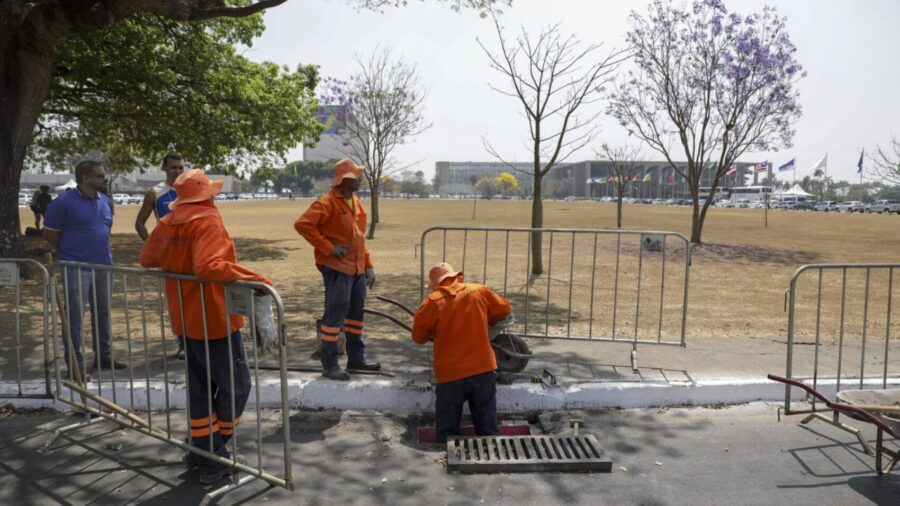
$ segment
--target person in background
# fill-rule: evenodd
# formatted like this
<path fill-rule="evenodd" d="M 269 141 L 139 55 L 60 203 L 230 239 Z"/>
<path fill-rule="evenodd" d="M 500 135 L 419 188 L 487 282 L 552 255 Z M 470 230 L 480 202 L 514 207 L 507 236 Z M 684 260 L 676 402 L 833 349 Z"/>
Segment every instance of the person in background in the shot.
<path fill-rule="evenodd" d="M 488 326 L 505 319 L 511 312 L 510 303 L 487 286 L 464 282 L 462 272 L 456 271 L 448 263 L 438 263 L 429 270 L 430 291 L 415 312 L 412 333 L 412 340 L 420 345 L 432 340 L 434 346 L 433 365 L 436 383 L 435 429 L 438 443 L 445 443 L 449 435 L 459 435 L 463 404 L 468 402 L 476 435 L 498 435 L 496 408 L 496 358 L 489 339 Z"/>
<path fill-rule="evenodd" d="M 175 152 L 170 152 L 164 156 L 161 167 L 166 176 L 166 179 L 148 190 L 145 196 L 141 207 L 136 217 L 134 227 L 142 241 L 146 241 L 149 236 L 146 224 L 151 214 L 155 217 L 157 223 L 170 212 L 169 204 L 176 199 L 177 193 L 174 188 L 174 181 L 184 172 L 184 161 L 182 156 Z M 176 337 L 178 348 L 174 358 L 183 359 L 184 345 L 182 338 Z"/>
<path fill-rule="evenodd" d="M 42 235 L 53 248 L 58 251 L 59 260 L 112 266 L 111 241 L 110 230 L 113 223 L 113 208 L 111 199 L 102 191 L 106 180 L 105 168 L 101 162 L 87 160 L 79 163 L 75 170 L 77 187 L 61 195 L 48 206 Z M 75 357 L 71 356 L 68 344 L 64 346 L 66 363 L 69 368 L 70 377 L 75 377 L 73 368 L 78 366 L 83 376 L 85 366 L 82 354 L 82 319 L 86 305 L 90 304 L 92 341 L 95 358 L 93 367 L 98 370 L 106 368 L 125 369 L 126 365 L 114 359 L 111 343 L 110 304 L 112 278 L 109 271 L 67 267 L 63 272 L 65 299 L 70 329 L 71 343 Z"/>
<path fill-rule="evenodd" d="M 40 231 L 41 227 L 41 220 L 46 214 L 47 209 L 53 198 L 49 191 L 50 187 L 47 185 L 41 185 L 39 191 L 33 194 L 30 203 L 30 209 L 33 211 L 35 219 L 35 229 Z"/>

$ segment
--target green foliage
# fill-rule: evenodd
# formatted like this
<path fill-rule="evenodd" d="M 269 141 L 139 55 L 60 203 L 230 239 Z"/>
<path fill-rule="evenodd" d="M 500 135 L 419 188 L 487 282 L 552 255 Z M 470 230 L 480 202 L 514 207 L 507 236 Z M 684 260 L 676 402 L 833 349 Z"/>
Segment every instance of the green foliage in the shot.
<path fill-rule="evenodd" d="M 331 165 L 325 162 L 315 161 L 295 161 L 289 163 L 285 168 L 277 173 L 274 180 L 276 191 L 280 192 L 282 188 L 289 188 L 293 191 L 296 191 L 303 195 L 309 196 L 319 192 L 316 191 L 316 184 L 323 181 L 327 181 L 329 185 L 333 173 Z"/>
<path fill-rule="evenodd" d="M 318 81 L 317 67 L 303 64 L 293 71 L 268 62 L 256 64 L 240 55 L 235 45 L 248 46 L 263 30 L 261 16 L 185 23 L 150 15 L 138 15 L 105 29 L 69 38 L 57 48 L 50 91 L 37 129 L 30 157 L 56 165 L 69 156 L 95 150 L 105 153 L 112 170 L 129 170 L 135 167 L 155 166 L 166 151 L 177 150 L 193 165 L 209 165 L 226 172 L 281 163 L 284 154 L 299 143 L 315 143 L 322 128 L 315 119 L 317 103 L 313 92 Z"/>

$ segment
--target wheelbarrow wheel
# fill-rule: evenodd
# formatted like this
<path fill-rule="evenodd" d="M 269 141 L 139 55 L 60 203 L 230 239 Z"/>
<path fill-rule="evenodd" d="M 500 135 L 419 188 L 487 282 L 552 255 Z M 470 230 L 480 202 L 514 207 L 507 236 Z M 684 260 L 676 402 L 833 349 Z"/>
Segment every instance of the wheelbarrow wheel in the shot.
<path fill-rule="evenodd" d="M 491 342 L 492 346 L 494 350 L 498 367 L 498 371 L 506 373 L 518 373 L 525 369 L 532 355 L 525 341 L 517 335 L 506 333 L 502 333 L 494 337 Z"/>

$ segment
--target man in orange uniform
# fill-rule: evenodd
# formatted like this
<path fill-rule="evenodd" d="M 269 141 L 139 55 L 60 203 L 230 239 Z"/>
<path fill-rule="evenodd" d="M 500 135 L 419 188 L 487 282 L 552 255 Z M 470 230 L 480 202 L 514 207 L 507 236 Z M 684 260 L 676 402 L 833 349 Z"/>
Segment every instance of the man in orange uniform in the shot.
<path fill-rule="evenodd" d="M 211 199 L 221 190 L 223 181 L 212 181 L 198 168 L 179 175 L 173 184 L 178 197 L 169 205 L 171 212 L 165 215 L 153 230 L 141 251 L 140 264 L 146 268 L 159 267 L 168 272 L 193 275 L 206 281 L 201 295 L 201 286 L 198 282 L 165 280 L 170 318 L 176 336 L 184 336 L 188 375 L 190 430 L 192 445 L 228 459 L 229 455 L 226 445 L 239 421 L 249 395 L 251 386 L 250 372 L 240 330 L 245 322 L 242 316 L 226 314 L 223 284 L 243 279 L 272 285 L 269 279 L 237 264 L 234 244 L 224 227 L 218 210 Z M 186 458 L 186 464 L 200 466 L 200 483 L 211 484 L 230 473 L 232 469 L 211 460 L 191 455 Z"/>
<path fill-rule="evenodd" d="M 419 345 L 431 340 L 434 344 L 434 370 L 436 378 L 436 434 L 438 443 L 445 443 L 448 436 L 459 434 L 463 403 L 468 402 L 476 435 L 499 435 L 496 414 L 496 358 L 488 337 L 488 326 L 506 318 L 512 312 L 508 301 L 486 286 L 464 282 L 462 274 L 446 263 L 440 263 L 430 268 L 429 275 L 431 292 L 423 301 L 414 315 L 412 338 Z"/>
<path fill-rule="evenodd" d="M 316 201 L 296 220 L 294 227 L 314 248 L 315 262 L 323 277 L 325 289 L 325 309 L 319 331 L 322 346 L 320 358 L 323 366 L 323 375 L 331 379 L 345 381 L 350 378 L 350 374 L 339 367 L 337 339 L 342 326 L 346 337 L 347 370 L 380 371 L 380 364 L 366 361 L 363 337 L 363 312 L 367 288 L 371 288 L 375 280 L 375 274 L 365 242 L 366 214 L 359 200 L 354 194 L 359 188 L 359 180 L 365 169 L 349 159 L 343 159 L 335 164 L 331 191 Z"/>

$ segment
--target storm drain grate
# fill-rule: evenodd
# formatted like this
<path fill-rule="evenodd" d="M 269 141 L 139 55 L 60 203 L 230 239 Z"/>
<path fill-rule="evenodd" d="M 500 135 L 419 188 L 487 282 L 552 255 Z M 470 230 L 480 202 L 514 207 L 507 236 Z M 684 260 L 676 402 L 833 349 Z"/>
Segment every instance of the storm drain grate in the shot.
<path fill-rule="evenodd" d="M 448 471 L 456 471 L 466 473 L 520 472 L 548 471 L 553 472 L 610 472 L 612 463 L 603 458 L 604 453 L 594 435 L 538 435 L 536 436 L 491 436 L 471 438 L 452 438 L 447 441 L 448 463 Z"/>

